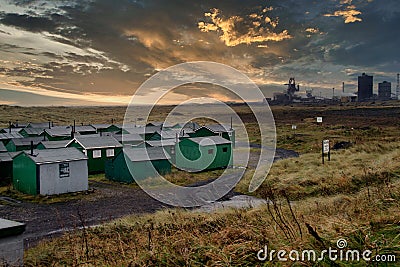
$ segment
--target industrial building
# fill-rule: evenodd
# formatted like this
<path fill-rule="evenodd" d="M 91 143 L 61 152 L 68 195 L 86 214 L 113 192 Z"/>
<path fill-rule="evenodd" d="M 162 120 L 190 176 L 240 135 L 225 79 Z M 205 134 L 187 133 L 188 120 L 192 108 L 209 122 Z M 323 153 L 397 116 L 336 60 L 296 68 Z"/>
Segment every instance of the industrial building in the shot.
<path fill-rule="evenodd" d="M 358 101 L 361 102 L 371 100 L 373 97 L 373 76 L 370 76 L 364 73 L 360 76 L 358 76 Z"/>
<path fill-rule="evenodd" d="M 391 83 L 386 81 L 382 81 L 384 82 L 378 84 L 378 96 L 379 100 L 384 100 L 382 101 L 390 100 L 392 96 L 391 87 Z"/>
<path fill-rule="evenodd" d="M 114 159 L 107 161 L 105 169 L 106 178 L 120 182 L 131 183 L 138 179 L 142 180 L 150 177 L 154 177 L 158 174 L 163 175 L 170 173 L 171 169 L 170 157 L 166 151 L 161 147 L 133 148 L 135 147 L 125 147 L 122 151 L 118 153 Z"/>
<path fill-rule="evenodd" d="M 88 190 L 88 176 L 87 157 L 76 148 L 61 148 L 59 149 L 37 150 L 24 151 L 13 158 L 13 187 L 17 190 L 24 193 L 32 195 L 50 195 L 82 191 Z"/>

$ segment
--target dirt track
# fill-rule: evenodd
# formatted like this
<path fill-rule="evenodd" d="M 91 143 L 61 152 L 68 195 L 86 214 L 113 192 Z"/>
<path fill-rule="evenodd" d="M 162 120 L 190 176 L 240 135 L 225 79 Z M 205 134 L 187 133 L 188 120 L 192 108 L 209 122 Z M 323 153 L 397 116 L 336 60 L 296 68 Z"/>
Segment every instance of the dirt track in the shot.
<path fill-rule="evenodd" d="M 96 182 L 90 181 L 90 188 L 95 191 L 96 197 L 90 200 L 86 198 L 51 204 L 40 204 L 27 202 L 11 203 L 7 205 L 0 206 L 0 218 L 14 220 L 26 223 L 26 230 L 24 234 L 26 248 L 33 246 L 41 239 L 58 235 L 65 231 L 70 230 L 77 229 L 83 226 L 89 226 L 103 223 L 132 214 L 152 213 L 168 206 L 153 199 L 140 189 L 116 184 Z M 275 160 L 279 159 L 298 156 L 297 152 L 281 149 L 277 149 Z M 249 164 L 254 166 L 259 157 L 252 155 Z M 236 194 L 229 194 L 228 198 Z"/>

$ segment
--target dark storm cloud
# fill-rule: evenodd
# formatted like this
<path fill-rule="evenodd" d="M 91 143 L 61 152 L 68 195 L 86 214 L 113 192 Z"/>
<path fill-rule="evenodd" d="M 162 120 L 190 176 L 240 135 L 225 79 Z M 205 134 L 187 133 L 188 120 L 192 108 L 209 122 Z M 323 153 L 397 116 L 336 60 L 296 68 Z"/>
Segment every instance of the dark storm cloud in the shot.
<path fill-rule="evenodd" d="M 384 72 L 394 73 L 398 70 L 400 61 L 395 52 L 400 42 L 396 29 L 400 22 L 399 4 L 393 0 L 382 1 L 344 0 L 318 1 L 305 0 L 271 1 L 248 0 L 197 1 L 177 0 L 172 1 L 156 0 L 137 1 L 129 0 L 112 1 L 106 0 L 82 1 L 53 1 L 46 5 L 46 1 L 26 1 L 13 2 L 19 7 L 27 10 L 18 12 L 2 11 L 0 24 L 16 27 L 38 34 L 49 33 L 43 37 L 56 43 L 67 45 L 67 51 L 25 49 L 19 44 L 14 47 L 6 42 L 0 45 L 0 51 L 14 52 L 27 56 L 38 55 L 37 72 L 32 81 L 23 81 L 24 85 L 39 85 L 56 90 L 78 93 L 82 91 L 109 94 L 130 94 L 150 75 L 163 68 L 179 63 L 197 60 L 209 60 L 227 64 L 245 72 L 267 91 L 269 82 L 271 88 L 285 81 L 292 75 L 304 80 L 303 82 L 331 88 L 332 84 L 348 79 L 354 82 L 354 77 L 365 70 L 384 77 Z M 10 72 L 3 68 L 3 73 L 15 75 L 24 72 L 24 68 L 13 66 Z M 178 94 L 185 94 L 185 90 L 178 90 Z M 7 33 L 4 28 L 0 32 Z"/>

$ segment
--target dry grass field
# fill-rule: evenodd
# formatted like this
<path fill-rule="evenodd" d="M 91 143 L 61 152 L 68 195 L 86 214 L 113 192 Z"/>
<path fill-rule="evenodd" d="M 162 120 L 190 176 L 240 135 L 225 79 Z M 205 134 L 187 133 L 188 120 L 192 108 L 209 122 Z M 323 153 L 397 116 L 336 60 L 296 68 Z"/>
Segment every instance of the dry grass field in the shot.
<path fill-rule="evenodd" d="M 273 249 L 297 250 L 312 249 L 320 251 L 330 246 L 335 248 L 337 239 L 343 238 L 347 240 L 349 249 L 370 250 L 375 254 L 396 254 L 397 262 L 383 264 L 375 263 L 369 266 L 399 266 L 400 250 L 400 106 L 382 106 L 377 104 L 370 106 L 334 106 L 322 107 L 280 106 L 272 107 L 277 127 L 277 147 L 299 151 L 301 157 L 282 160 L 274 163 L 264 184 L 252 195 L 270 200 L 268 205 L 252 209 L 226 210 L 215 213 L 200 213 L 192 210 L 170 209 L 147 215 L 133 215 L 101 226 L 66 233 L 62 237 L 51 240 L 45 240 L 26 251 L 25 266 L 366 266 L 365 262 L 333 262 L 326 258 L 320 262 L 259 262 L 256 256 L 257 252 L 266 245 Z M 56 123 L 68 123 L 75 119 L 78 123 L 122 121 L 125 109 L 121 107 L 77 108 L 28 108 L 0 106 L 0 124 L 6 127 L 9 120 L 30 121 L 52 120 Z M 350 148 L 331 151 L 331 160 L 321 164 L 321 141 L 327 137 L 334 144 L 340 142 L 351 142 Z M 233 106 L 247 125 L 252 143 L 260 140 L 256 123 L 247 109 L 242 106 Z M 246 194 L 252 169 L 246 174 L 235 190 Z M 162 107 L 152 116 L 154 120 L 161 120 L 172 107 Z M 194 177 L 177 177 L 176 173 L 170 179 L 178 184 Z M 315 123 L 316 116 L 322 116 L 325 121 L 321 124 Z M 295 133 L 291 128 L 292 124 L 298 125 Z"/>

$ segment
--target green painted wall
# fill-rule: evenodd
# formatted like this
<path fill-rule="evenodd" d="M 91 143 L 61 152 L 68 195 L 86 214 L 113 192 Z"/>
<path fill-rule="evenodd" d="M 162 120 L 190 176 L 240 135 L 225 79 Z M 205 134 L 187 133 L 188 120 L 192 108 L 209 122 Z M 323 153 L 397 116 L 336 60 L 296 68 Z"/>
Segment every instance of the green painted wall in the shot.
<path fill-rule="evenodd" d="M 104 173 L 105 171 L 105 165 L 106 161 L 107 161 L 113 158 L 114 157 L 108 157 L 106 156 L 106 152 L 107 148 L 103 148 L 102 150 L 101 148 L 101 157 L 99 158 L 93 158 L 93 153 L 93 149 L 88 150 L 87 149 L 86 154 L 88 158 L 88 172 L 91 173 Z M 84 149 L 77 143 L 73 142 L 67 147 L 75 147 L 79 149 L 82 153 Z M 121 148 L 114 148 L 114 155 L 117 155 L 123 149 Z M 94 150 L 98 150 L 99 149 L 94 149 Z"/>
<path fill-rule="evenodd" d="M 16 152 L 17 150 L 17 149 L 14 143 L 10 141 L 10 142 L 7 143 L 6 147 L 7 151 L 12 152 Z"/>
<path fill-rule="evenodd" d="M 37 179 L 36 164 L 24 153 L 22 153 L 13 159 L 13 185 L 14 189 L 27 194 L 36 195 L 37 193 Z"/>
<path fill-rule="evenodd" d="M 153 170 L 152 166 L 162 175 L 167 174 L 171 172 L 171 163 L 167 160 L 157 160 L 150 162 L 129 162 L 129 168 L 125 161 L 124 153 L 122 152 L 117 155 L 113 161 L 107 161 L 105 165 L 106 167 L 105 174 L 106 172 L 106 178 L 112 180 L 120 182 L 128 183 L 132 183 L 137 179 L 144 179 L 149 177 L 153 177 L 157 175 Z M 130 172 L 131 169 L 135 179 Z"/>
<path fill-rule="evenodd" d="M 232 165 L 233 153 L 231 144 L 222 144 L 214 146 L 200 146 L 196 143 L 190 140 L 186 139 L 180 142 L 177 146 L 175 158 L 175 163 L 178 168 L 184 169 L 188 169 L 196 171 L 203 171 L 217 169 L 221 168 L 225 168 Z M 208 154 L 209 150 L 212 150 L 212 154 Z"/>

